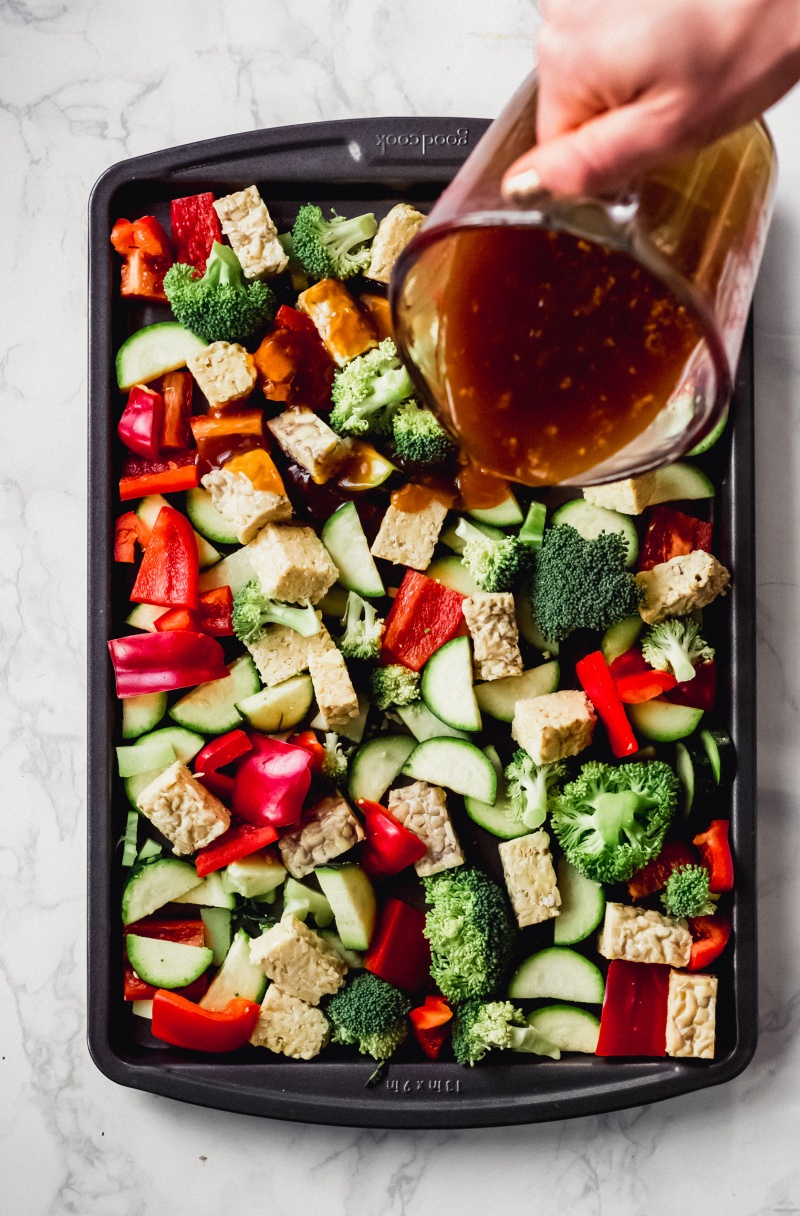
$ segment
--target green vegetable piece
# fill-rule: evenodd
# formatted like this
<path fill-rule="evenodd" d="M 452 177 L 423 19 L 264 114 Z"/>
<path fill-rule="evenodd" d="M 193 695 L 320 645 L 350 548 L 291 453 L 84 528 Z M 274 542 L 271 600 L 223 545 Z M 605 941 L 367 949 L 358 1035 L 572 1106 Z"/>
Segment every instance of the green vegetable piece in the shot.
<path fill-rule="evenodd" d="M 508 1001 L 483 1002 L 473 998 L 458 1007 L 453 1033 L 453 1048 L 457 1061 L 464 1066 L 475 1066 L 491 1049 L 503 1049 L 549 1056 L 555 1059 L 560 1059 L 560 1050 L 534 1027 L 529 1026 L 524 1013 Z"/>
<path fill-rule="evenodd" d="M 411 1009 L 411 1000 L 397 988 L 368 971 L 354 979 L 332 997 L 325 1012 L 333 1027 L 333 1042 L 356 1046 L 361 1053 L 369 1055 L 378 1060 L 388 1059 L 407 1036 L 407 1016 Z"/>
<path fill-rule="evenodd" d="M 601 631 L 636 612 L 642 597 L 642 591 L 625 567 L 628 549 L 619 533 L 603 533 L 588 542 L 570 524 L 554 525 L 545 533 L 542 547 L 536 555 L 535 574 L 532 592 L 533 614 L 545 638 L 553 642 L 561 641 L 577 628 L 586 628 Z"/>
<path fill-rule="evenodd" d="M 385 710 L 392 706 L 406 706 L 416 701 L 420 694 L 420 674 L 400 665 L 392 665 L 375 669 L 370 676 L 370 695 L 377 708 Z"/>
<path fill-rule="evenodd" d="M 348 219 L 333 212 L 331 220 L 325 220 L 320 206 L 308 204 L 300 208 L 291 234 L 293 254 L 309 274 L 315 279 L 332 278 L 345 279 L 368 268 L 371 256 L 369 245 L 377 230 L 374 214 L 368 213 Z"/>
<path fill-rule="evenodd" d="M 685 865 L 672 872 L 667 882 L 666 888 L 661 898 L 666 912 L 671 916 L 681 919 L 715 914 L 716 905 L 710 897 L 709 886 L 709 872 L 703 865 Z"/>
<path fill-rule="evenodd" d="M 265 595 L 258 579 L 252 578 L 235 594 L 233 612 L 233 628 L 238 639 L 243 642 L 255 642 L 269 624 L 280 624 L 292 629 L 306 638 L 317 634 L 320 628 L 319 620 L 311 603 L 301 607 L 280 602 Z"/>
<path fill-rule="evenodd" d="M 380 645 L 385 621 L 379 617 L 374 606 L 352 590 L 348 595 L 346 611 L 341 623 L 345 626 L 345 631 L 337 644 L 345 658 L 365 660 L 377 659 L 380 652 Z"/>
<path fill-rule="evenodd" d="M 247 281 L 233 249 L 214 241 L 205 271 L 201 277 L 194 266 L 178 262 L 170 268 L 164 278 L 164 289 L 173 312 L 182 325 L 209 343 L 218 341 L 241 342 L 274 317 L 276 304 L 274 293 L 268 285 L 259 281 Z"/>
<path fill-rule="evenodd" d="M 455 532 L 465 543 L 462 560 L 481 588 L 487 592 L 511 591 L 533 568 L 534 552 L 531 546 L 513 536 L 505 536 L 497 540 L 488 537 L 474 525 L 462 518 L 456 527 Z"/>
<path fill-rule="evenodd" d="M 696 664 L 713 659 L 715 652 L 700 635 L 698 623 L 690 617 L 678 618 L 669 618 L 650 627 L 644 636 L 642 643 L 643 658 L 654 668 L 672 673 L 680 683 L 694 679 Z"/>
<path fill-rule="evenodd" d="M 485 873 L 476 869 L 460 867 L 422 880 L 429 905 L 424 932 L 430 943 L 432 956 L 431 976 L 447 1000 L 457 1002 L 473 997 L 488 996 L 498 988 L 507 972 L 516 939 L 516 924 L 504 893 Z"/>
<path fill-rule="evenodd" d="M 455 444 L 430 410 L 419 406 L 415 400 L 409 400 L 400 406 L 392 415 L 392 435 L 397 456 L 405 461 L 421 465 L 433 465 L 447 462 L 455 454 Z"/>
<path fill-rule="evenodd" d="M 508 797 L 515 812 L 527 828 L 534 830 L 544 823 L 548 807 L 548 799 L 566 774 L 566 766 L 560 762 L 537 765 L 524 749 L 518 749 L 505 771 Z"/>
<path fill-rule="evenodd" d="M 402 363 L 392 340 L 388 338 L 382 341 L 379 346 L 352 360 L 336 374 L 332 389 L 334 407 L 328 420 L 333 430 L 344 436 L 362 436 L 368 433 L 383 434 L 390 430 L 392 414 L 395 408 L 413 395 L 414 387 L 407 370 Z"/>

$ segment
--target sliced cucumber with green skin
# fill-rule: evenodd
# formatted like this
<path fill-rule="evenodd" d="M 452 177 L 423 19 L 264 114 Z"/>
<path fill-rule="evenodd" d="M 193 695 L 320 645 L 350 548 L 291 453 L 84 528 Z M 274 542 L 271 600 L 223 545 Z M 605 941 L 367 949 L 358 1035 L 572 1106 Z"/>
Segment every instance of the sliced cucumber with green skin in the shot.
<path fill-rule="evenodd" d="M 333 921 L 334 914 L 330 904 L 325 895 L 288 876 L 284 886 L 282 919 L 290 916 L 305 922 L 308 916 L 312 916 L 318 928 L 325 928 Z"/>
<path fill-rule="evenodd" d="M 204 745 L 205 741 L 201 735 L 177 726 L 168 726 L 141 736 L 136 742 L 135 746 L 145 745 L 158 739 L 163 739 L 171 745 L 176 759 L 187 765 Z M 125 779 L 125 788 L 127 796 L 132 806 L 138 809 L 138 798 L 141 793 L 168 765 L 163 767 Z"/>
<path fill-rule="evenodd" d="M 566 1005 L 556 1004 L 543 1007 L 528 1015 L 527 1022 L 545 1036 L 563 1051 L 592 1054 L 596 1051 L 600 1028 L 600 1021 L 596 1016 L 586 1010 Z"/>
<path fill-rule="evenodd" d="M 229 676 L 199 685 L 169 708 L 169 716 L 181 726 L 207 734 L 222 734 L 239 726 L 243 719 L 235 705 L 261 690 L 261 682 L 253 660 L 248 656 L 241 656 L 228 666 Z"/>
<path fill-rule="evenodd" d="M 656 742 L 671 742 L 690 736 L 697 727 L 703 715 L 703 710 L 682 706 L 659 698 L 637 704 L 626 705 L 633 730 Z"/>
<path fill-rule="evenodd" d="M 224 586 L 230 586 L 231 591 L 234 596 L 251 580 L 255 578 L 255 573 L 251 564 L 247 546 L 242 546 L 210 568 L 201 572 L 199 578 L 198 586 L 201 593 Z"/>
<path fill-rule="evenodd" d="M 494 527 L 512 527 L 523 523 L 524 516 L 517 500 L 513 493 L 509 492 L 507 496 L 502 502 L 491 508 L 471 510 L 467 512 L 474 519 Z"/>
<path fill-rule="evenodd" d="M 311 678 L 307 675 L 296 675 L 278 685 L 266 688 L 236 703 L 236 709 L 250 724 L 254 729 L 268 733 L 274 733 L 286 730 L 301 722 L 310 709 L 314 694 Z"/>
<path fill-rule="evenodd" d="M 160 494 L 147 495 L 141 500 L 136 510 L 137 515 L 151 532 L 162 508 L 171 504 Z M 201 570 L 213 565 L 221 559 L 221 553 L 213 547 L 203 535 L 196 531 L 194 532 L 198 553 L 198 563 Z"/>
<path fill-rule="evenodd" d="M 607 664 L 611 663 L 634 646 L 643 628 L 644 623 L 640 615 L 636 614 L 613 624 L 606 630 L 601 641 L 601 651 Z"/>
<path fill-rule="evenodd" d="M 129 1003 L 133 1015 L 150 1020 L 152 1020 L 153 1000 L 137 1000 Z"/>
<path fill-rule="evenodd" d="M 212 950 L 212 961 L 214 966 L 221 966 L 230 949 L 232 937 L 231 926 L 231 912 L 227 908 L 217 907 L 202 907 L 200 912 L 204 927 L 204 934 L 205 944 Z"/>
<path fill-rule="evenodd" d="M 465 550 L 466 542 L 456 531 L 458 518 L 439 535 L 439 541 L 459 555 Z M 476 521 L 474 526 L 492 540 L 501 540 L 505 538 L 506 534 L 498 528 Z"/>
<path fill-rule="evenodd" d="M 125 623 L 131 627 L 150 632 L 156 632 L 155 621 L 169 610 L 161 606 L 145 604 L 137 604 L 128 615 Z M 157 696 L 166 694 L 151 694 Z"/>
<path fill-rule="evenodd" d="M 222 874 L 223 887 L 226 891 L 240 895 L 245 898 L 260 899 L 273 895 L 286 879 L 286 869 L 275 854 L 266 849 L 253 853 L 230 863 Z"/>
<path fill-rule="evenodd" d="M 230 948 L 217 974 L 199 1003 L 201 1007 L 212 1010 L 222 1010 L 232 999 L 241 998 L 261 1003 L 267 987 L 267 978 L 263 971 L 249 961 L 250 937 L 243 929 L 239 929 L 235 935 Z"/>
<path fill-rule="evenodd" d="M 466 739 L 467 734 L 454 728 L 443 722 L 430 711 L 421 699 L 407 706 L 397 707 L 393 710 L 419 743 L 429 738 L 450 737 Z"/>
<path fill-rule="evenodd" d="M 679 462 L 656 470 L 654 488 L 648 499 L 648 506 L 656 505 L 664 502 L 705 499 L 714 497 L 715 489 L 711 479 L 703 472 L 694 466 L 684 462 Z"/>
<path fill-rule="evenodd" d="M 606 902 L 601 884 L 587 878 L 563 857 L 558 861 L 557 876 L 557 885 L 561 900 L 559 916 L 555 919 L 554 932 L 554 943 L 560 946 L 571 945 L 585 940 L 600 924 L 604 915 Z"/>
<path fill-rule="evenodd" d="M 543 636 L 534 617 L 529 592 L 520 589 L 515 592 L 514 596 L 516 620 L 520 636 L 542 653 L 549 655 L 559 655 L 559 644 L 555 642 L 550 642 Z"/>
<path fill-rule="evenodd" d="M 537 550 L 541 548 L 543 540 L 547 509 L 545 504 L 534 501 L 530 505 L 524 522 L 518 534 L 518 539 L 529 545 L 532 549 Z"/>
<path fill-rule="evenodd" d="M 201 882 L 183 895 L 175 898 L 173 902 L 191 904 L 199 906 L 227 909 L 233 909 L 236 903 L 235 896 L 225 890 L 221 871 L 214 871 L 206 876 Z"/>
<path fill-rule="evenodd" d="M 186 492 L 186 513 L 197 532 L 209 541 L 220 544 L 239 545 L 238 535 L 233 527 L 215 507 L 210 493 L 202 487 L 195 487 Z"/>
<path fill-rule="evenodd" d="M 465 797 L 465 808 L 469 817 L 480 827 L 495 836 L 507 840 L 529 834 L 529 828 L 523 824 L 514 811 L 507 794 L 503 767 L 496 749 L 491 744 L 482 750 L 492 764 L 497 775 L 497 792 L 494 806 L 473 798 Z"/>
<path fill-rule="evenodd" d="M 145 384 L 168 372 L 184 367 L 190 359 L 205 349 L 207 343 L 176 322 L 163 322 L 145 327 L 129 337 L 120 348 L 116 357 L 116 368 L 118 387 L 125 392 L 139 383 Z"/>
<path fill-rule="evenodd" d="M 528 999 L 551 998 L 588 1003 L 602 1003 L 604 995 L 604 978 L 598 967 L 586 957 L 564 946 L 554 946 L 539 951 L 530 956 L 518 967 L 509 984 L 508 993 L 510 999 Z"/>
<path fill-rule="evenodd" d="M 174 762 L 175 754 L 172 745 L 162 738 L 148 740 L 144 746 L 137 745 L 117 747 L 116 752 L 119 775 L 124 778 L 140 775 L 158 769 L 164 769 Z"/>
<path fill-rule="evenodd" d="M 594 540 L 603 532 L 620 534 L 627 547 L 627 557 L 624 566 L 629 567 L 635 563 L 639 549 L 638 537 L 635 525 L 629 516 L 606 508 L 594 505 L 581 498 L 564 503 L 553 515 L 552 520 L 553 525 L 566 524 L 571 526 L 587 541 Z"/>
<path fill-rule="evenodd" d="M 729 409 L 726 407 L 721 417 L 705 438 L 703 439 L 687 453 L 691 457 L 699 456 L 709 451 L 712 446 L 714 446 L 721 437 L 726 427 L 729 416 Z"/>
<path fill-rule="evenodd" d="M 362 741 L 370 708 L 370 701 L 363 693 L 358 693 L 359 712 L 356 716 L 337 726 L 335 733 L 351 742 L 358 744 Z M 318 713 L 309 725 L 311 729 L 328 732 L 330 729 L 322 715 Z"/>
<path fill-rule="evenodd" d="M 377 597 L 385 594 L 385 589 L 377 567 L 370 551 L 368 542 L 361 525 L 355 505 L 351 500 L 338 507 L 323 526 L 320 537 L 339 573 L 339 581 L 347 590 L 356 592 L 363 597 Z"/>
<path fill-rule="evenodd" d="M 345 615 L 347 608 L 348 592 L 340 583 L 335 583 L 315 606 L 324 616 L 335 617 L 341 620 Z"/>
<path fill-rule="evenodd" d="M 137 861 L 141 862 L 161 855 L 163 851 L 163 847 L 150 837 L 145 842 L 138 854 Z"/>
<path fill-rule="evenodd" d="M 211 949 L 168 940 L 128 934 L 126 938 L 126 948 L 129 962 L 141 980 L 158 988 L 173 989 L 186 986 L 198 980 L 212 962 L 213 954 Z"/>
<path fill-rule="evenodd" d="M 137 864 L 131 871 L 123 891 L 121 904 L 123 923 L 127 925 L 138 921 L 151 914 L 197 885 L 197 875 L 194 865 L 176 858 L 163 858 L 143 864 Z"/>
<path fill-rule="evenodd" d="M 490 759 L 471 742 L 459 739 L 437 738 L 421 742 L 411 753 L 402 770 L 404 775 L 449 789 L 456 793 L 495 806 L 498 783 L 496 771 Z"/>
<path fill-rule="evenodd" d="M 334 867 L 319 867 L 315 871 L 319 884 L 333 911 L 337 931 L 345 948 L 360 951 L 367 951 L 374 930 L 377 913 L 377 902 L 372 884 L 367 874 L 355 863 Z"/>
<path fill-rule="evenodd" d="M 475 695 L 480 709 L 495 719 L 509 723 L 513 721 L 517 701 L 530 699 L 557 691 L 560 675 L 560 669 L 557 661 L 553 660 L 514 676 L 505 677 L 476 686 Z"/>
<path fill-rule="evenodd" d="M 135 739 L 155 729 L 166 713 L 167 705 L 167 693 L 150 693 L 122 699 L 122 738 L 127 739 Z"/>
<path fill-rule="evenodd" d="M 356 753 L 350 764 L 349 783 L 349 793 L 353 801 L 364 799 L 375 802 L 380 802 L 387 789 L 391 786 L 401 772 L 405 763 L 418 744 L 414 738 L 398 735 L 380 735 L 363 744 Z"/>
<path fill-rule="evenodd" d="M 481 589 L 459 557 L 454 555 L 450 555 L 434 559 L 425 572 L 426 576 L 453 590 L 457 591 L 466 596 L 470 596 L 480 593 Z"/>
<path fill-rule="evenodd" d="M 424 667 L 420 686 L 422 697 L 429 710 L 448 725 L 459 731 L 474 732 L 481 730 L 482 723 L 480 710 L 473 685 L 473 673 L 472 650 L 470 639 L 466 637 L 457 637 L 446 643 L 433 654 Z"/>
<path fill-rule="evenodd" d="M 699 735 L 700 742 L 708 758 L 716 784 L 721 785 L 732 782 L 736 767 L 736 757 L 734 745 L 727 731 L 717 729 L 703 729 Z"/>

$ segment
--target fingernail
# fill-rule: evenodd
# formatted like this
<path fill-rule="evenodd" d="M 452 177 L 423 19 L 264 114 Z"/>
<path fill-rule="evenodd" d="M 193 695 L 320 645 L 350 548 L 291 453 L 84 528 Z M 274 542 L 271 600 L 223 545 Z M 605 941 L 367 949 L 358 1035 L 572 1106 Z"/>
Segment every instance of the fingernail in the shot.
<path fill-rule="evenodd" d="M 503 183 L 503 194 L 511 200 L 520 202 L 526 201 L 532 196 L 540 192 L 542 188 L 540 176 L 535 169 L 529 168 L 505 179 Z"/>

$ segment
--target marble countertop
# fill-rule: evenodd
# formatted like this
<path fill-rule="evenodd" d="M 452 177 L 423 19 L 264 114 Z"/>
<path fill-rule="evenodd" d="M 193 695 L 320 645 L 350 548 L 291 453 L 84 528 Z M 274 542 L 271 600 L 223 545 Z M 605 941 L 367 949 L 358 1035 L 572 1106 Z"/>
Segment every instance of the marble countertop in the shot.
<path fill-rule="evenodd" d="M 800 632 L 800 207 L 799 92 L 771 115 L 782 165 L 778 204 L 757 294 L 760 832 L 759 836 L 761 1042 L 750 1069 L 727 1087 L 609 1116 L 497 1131 L 396 1133 L 290 1125 L 204 1110 L 116 1087 L 93 1067 L 85 1046 L 84 877 L 85 836 L 84 633 L 85 622 L 86 206 L 91 184 L 118 159 L 192 140 L 277 124 L 362 115 L 494 115 L 529 67 L 535 17 L 528 0 L 398 0 L 270 0 L 137 0 L 10 0 L 0 6 L 0 260 L 3 288 L 0 299 L 0 733 L 3 826 L 0 838 L 0 1204 L 10 1215 L 153 1216 L 263 1210 L 282 1216 L 323 1210 L 331 1216 L 446 1216 L 490 1210 L 536 1211 L 539 1216 L 668 1216 L 677 1211 L 749 1216 L 800 1214 L 800 955 L 794 935 L 800 928 Z"/>

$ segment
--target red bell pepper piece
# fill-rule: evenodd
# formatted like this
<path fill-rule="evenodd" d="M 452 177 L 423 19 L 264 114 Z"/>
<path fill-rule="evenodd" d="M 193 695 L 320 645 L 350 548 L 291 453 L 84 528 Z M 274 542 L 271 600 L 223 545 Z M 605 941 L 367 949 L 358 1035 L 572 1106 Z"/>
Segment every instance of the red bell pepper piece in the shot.
<path fill-rule="evenodd" d="M 194 765 L 195 775 L 212 793 L 229 806 L 232 800 L 234 784 L 233 777 L 217 772 L 252 749 L 252 744 L 244 731 L 236 729 L 207 744 L 195 758 Z"/>
<path fill-rule="evenodd" d="M 626 715 L 624 707 L 601 651 L 595 651 L 579 661 L 576 665 L 576 673 L 583 688 L 606 727 L 612 752 L 618 758 L 633 754 L 639 747 Z"/>
<path fill-rule="evenodd" d="M 193 441 L 189 421 L 192 412 L 193 392 L 193 378 L 187 370 L 182 369 L 166 373 L 161 379 L 161 389 L 164 405 L 161 444 L 162 449 L 188 449 Z"/>
<path fill-rule="evenodd" d="M 212 872 L 223 868 L 231 862 L 251 854 L 271 844 L 277 839 L 278 833 L 271 825 L 258 827 L 247 823 L 235 825 L 209 845 L 199 850 L 196 855 L 195 862 L 198 877 L 202 878 Z M 207 772 L 202 775 L 204 784 L 212 774 Z M 217 778 L 222 775 L 214 773 Z"/>
<path fill-rule="evenodd" d="M 277 827 L 298 823 L 301 817 L 304 800 L 310 785 L 310 754 L 304 749 L 252 732 L 250 738 L 254 749 L 239 763 L 234 781 L 232 809 L 239 818 L 260 826 L 268 824 Z"/>
<path fill-rule="evenodd" d="M 289 738 L 288 743 L 293 746 L 299 747 L 308 752 L 310 759 L 310 766 L 312 771 L 317 772 L 321 771 L 325 755 L 325 748 L 319 741 L 314 731 L 306 730 Z"/>
<path fill-rule="evenodd" d="M 233 597 L 230 586 L 225 586 L 212 589 L 199 595 L 197 609 L 176 608 L 170 609 L 154 622 L 156 631 L 186 630 L 205 633 L 211 636 L 233 636 L 232 623 Z"/>
<path fill-rule="evenodd" d="M 409 568 L 405 574 L 387 617 L 382 646 L 382 660 L 388 664 L 401 664 L 415 671 L 420 670 L 435 651 L 458 634 L 464 623 L 462 607 L 465 596 Z"/>
<path fill-rule="evenodd" d="M 628 1056 L 658 1057 L 666 1054 L 666 1027 L 670 968 L 665 965 L 614 960 L 609 963 L 596 1055 L 605 1057 Z"/>
<path fill-rule="evenodd" d="M 649 521 L 640 553 L 639 570 L 648 570 L 677 556 L 684 556 L 698 549 L 710 552 L 713 533 L 712 524 L 687 515 L 671 507 L 660 505 L 650 509 Z"/>
<path fill-rule="evenodd" d="M 365 969 L 403 990 L 415 992 L 424 988 L 429 981 L 431 957 L 429 943 L 424 936 L 425 914 L 396 898 L 390 897 L 384 905 L 370 947 L 364 959 Z"/>
<path fill-rule="evenodd" d="M 191 524 L 186 517 L 168 505 L 161 508 L 150 536 L 130 598 L 135 602 L 172 607 L 198 609 L 198 579 L 199 575 L 197 545 Z"/>
<path fill-rule="evenodd" d="M 357 803 L 365 818 L 364 827 L 366 838 L 361 847 L 361 865 L 371 877 L 380 878 L 395 874 L 418 861 L 425 855 L 427 846 L 419 837 L 408 829 L 378 803 L 361 799 Z"/>
<path fill-rule="evenodd" d="M 131 390 L 124 410 L 117 427 L 119 438 L 132 451 L 150 460 L 157 460 L 159 456 L 164 412 L 164 402 L 161 394 L 143 385 L 136 385 Z"/>
<path fill-rule="evenodd" d="M 651 670 L 637 674 L 624 676 L 614 681 L 617 692 L 621 701 L 625 704 L 638 704 L 658 697 L 676 687 L 677 681 L 671 673 L 658 670 Z"/>
<path fill-rule="evenodd" d="M 451 1028 L 450 1023 L 453 1016 L 452 1011 L 441 995 L 429 995 L 422 1006 L 412 1009 L 409 1016 L 415 1036 L 424 1053 L 431 1059 L 437 1059 L 443 1044 Z"/>
<path fill-rule="evenodd" d="M 731 925 L 727 918 L 718 914 L 689 918 L 688 925 L 693 941 L 688 971 L 701 971 L 711 964 L 722 953 L 731 935 Z"/>
<path fill-rule="evenodd" d="M 152 1000 L 156 991 L 155 987 L 142 981 L 135 973 L 129 962 L 125 959 L 123 967 L 123 1000 L 129 1001 Z M 209 982 L 207 975 L 203 974 L 190 985 L 172 990 L 192 1001 L 199 1001 L 208 990 Z"/>
<path fill-rule="evenodd" d="M 229 673 L 222 648 L 216 640 L 206 635 L 192 632 L 153 632 L 112 639 L 108 643 L 115 674 L 117 696 L 121 698 L 149 693 L 175 690 L 227 677 Z"/>
<path fill-rule="evenodd" d="M 695 677 L 691 680 L 679 683 L 670 691 L 666 695 L 666 699 L 677 704 L 699 709 L 709 713 L 714 709 L 716 697 L 716 663 L 713 659 L 697 665 L 695 669 Z"/>
<path fill-rule="evenodd" d="M 172 200 L 170 206 L 171 231 L 176 253 L 176 260 L 196 267 L 203 273 L 214 241 L 223 241 L 218 217 L 213 207 L 214 193 L 207 192 Z"/>
<path fill-rule="evenodd" d="M 285 304 L 278 308 L 275 318 L 276 325 L 301 333 L 318 336 L 315 325 L 307 315 Z"/>
<path fill-rule="evenodd" d="M 620 679 L 628 676 L 646 673 L 654 670 L 645 660 L 641 650 L 638 646 L 634 646 L 613 660 L 609 666 L 609 671 L 615 683 Z"/>
<path fill-rule="evenodd" d="M 312 322 L 294 310 L 283 305 L 276 316 L 274 326 L 262 341 L 254 355 L 260 384 L 267 399 L 293 405 L 303 405 L 313 410 L 330 406 L 330 395 L 335 369 L 332 358 L 324 346 Z"/>
<path fill-rule="evenodd" d="M 115 524 L 114 560 L 118 562 L 131 563 L 135 562 L 135 544 L 139 543 L 143 549 L 148 539 L 147 530 L 137 514 L 130 510 L 118 517 Z"/>
<path fill-rule="evenodd" d="M 698 861 L 697 853 L 692 846 L 679 842 L 670 842 L 663 846 L 661 852 L 628 880 L 627 884 L 629 896 L 634 900 L 639 900 L 664 889 L 673 871 L 688 865 L 696 865 Z"/>
<path fill-rule="evenodd" d="M 693 843 L 699 849 L 702 862 L 710 871 L 709 890 L 713 893 L 722 893 L 732 890 L 734 883 L 733 861 L 729 841 L 729 820 L 718 819 L 711 822 L 708 829 L 694 838 Z"/>
<path fill-rule="evenodd" d="M 168 940 L 198 947 L 204 946 L 204 926 L 202 920 L 172 920 L 150 917 L 125 927 L 124 933 L 163 940 Z M 128 1001 L 152 999 L 156 989 L 139 978 L 130 964 L 125 953 L 124 962 L 124 999 Z M 208 988 L 208 979 L 204 974 L 191 984 L 176 991 L 191 999 L 199 999 Z"/>
<path fill-rule="evenodd" d="M 247 1043 L 252 1035 L 260 1014 L 260 1006 L 257 1002 L 241 998 L 232 999 L 222 1010 L 208 1010 L 168 990 L 158 989 L 154 995 L 151 1031 L 155 1037 L 178 1047 L 210 1053 L 232 1052 Z"/>
<path fill-rule="evenodd" d="M 167 302 L 163 289 L 163 277 L 173 261 L 169 239 L 159 221 L 152 216 L 145 216 L 133 222 L 121 219 L 116 222 L 111 233 L 111 242 L 116 251 L 126 259 L 121 272 L 121 294 L 125 297 L 151 299 Z"/>
<path fill-rule="evenodd" d="M 190 460 L 182 462 L 173 461 L 163 462 L 166 466 L 152 471 L 123 475 L 119 483 L 120 500 L 125 501 L 146 496 L 150 494 L 166 494 L 190 489 L 199 485 L 199 470 L 195 462 L 195 453 L 189 453 Z"/>

